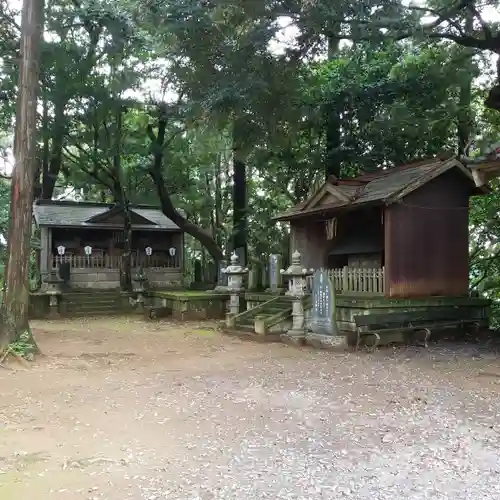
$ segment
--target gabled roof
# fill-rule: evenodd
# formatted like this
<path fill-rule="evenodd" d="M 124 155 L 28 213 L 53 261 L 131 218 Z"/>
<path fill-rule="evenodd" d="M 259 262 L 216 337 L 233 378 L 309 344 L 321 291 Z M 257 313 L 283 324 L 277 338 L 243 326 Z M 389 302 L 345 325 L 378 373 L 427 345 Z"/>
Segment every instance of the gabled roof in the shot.
<path fill-rule="evenodd" d="M 476 187 L 471 171 L 456 159 L 448 157 L 449 158 L 434 158 L 401 166 L 362 175 L 352 179 L 340 180 L 330 178 L 314 193 L 304 202 L 297 205 L 289 211 L 279 215 L 273 220 L 289 220 L 302 216 L 331 210 L 353 208 L 367 204 L 389 204 L 398 201 L 437 177 L 450 170 L 455 168 L 470 180 L 472 194 L 479 194 L 489 192 L 488 187 Z"/>
<path fill-rule="evenodd" d="M 108 224 L 111 222 L 111 218 L 115 216 L 123 216 L 123 209 L 119 205 L 115 205 L 115 206 L 106 211 L 96 214 L 84 222 L 92 224 L 106 223 Z M 134 221 L 131 223 L 138 225 L 155 225 L 157 224 L 148 219 L 142 216 L 131 208 L 131 219 Z"/>
<path fill-rule="evenodd" d="M 114 205 L 99 203 L 86 202 L 64 201 L 39 200 L 33 204 L 33 213 L 37 226 L 53 227 L 112 228 L 122 228 L 122 224 L 110 223 L 105 221 L 112 215 L 121 213 L 120 209 Z M 144 206 L 133 206 L 129 208 L 133 213 L 135 222 L 132 227 L 136 229 L 156 231 L 172 231 L 179 230 L 179 227 L 163 214 L 159 208 Z"/>

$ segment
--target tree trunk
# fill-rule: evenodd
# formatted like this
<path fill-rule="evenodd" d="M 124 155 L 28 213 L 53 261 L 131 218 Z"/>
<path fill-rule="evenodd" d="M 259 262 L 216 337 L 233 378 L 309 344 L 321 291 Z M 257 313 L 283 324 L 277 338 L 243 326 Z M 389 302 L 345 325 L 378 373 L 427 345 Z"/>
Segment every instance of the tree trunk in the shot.
<path fill-rule="evenodd" d="M 115 133 L 113 162 L 115 198 L 118 202 L 122 209 L 124 218 L 124 225 L 123 230 L 124 234 L 123 245 L 123 250 L 121 260 L 120 284 L 123 291 L 128 291 L 132 289 L 131 266 L 131 260 L 132 252 L 131 248 L 132 238 L 132 223 L 128 197 L 125 190 L 121 161 L 122 143 L 122 130 L 123 110 L 120 104 L 115 117 L 116 124 Z"/>
<path fill-rule="evenodd" d="M 162 212 L 175 224 L 183 231 L 192 236 L 206 248 L 215 261 L 221 260 L 224 257 L 222 251 L 210 232 L 189 221 L 182 215 L 178 212 L 173 203 L 167 190 L 163 174 L 163 162 L 167 121 L 166 112 L 160 109 L 160 114 L 158 122 L 158 131 L 155 135 L 152 125 L 147 127 L 147 134 L 151 141 L 151 149 L 153 157 L 153 162 L 149 170 L 149 174 L 156 187 L 157 193 L 160 201 Z"/>
<path fill-rule="evenodd" d="M 29 296 L 28 267 L 30 255 L 30 244 L 32 224 L 32 209 L 36 163 L 36 138 L 37 98 L 39 71 L 39 53 L 43 24 L 43 3 L 38 0 L 23 0 L 21 38 L 21 54 L 14 151 L 15 165 L 12 176 L 11 203 L 11 216 L 8 243 L 8 252 L 9 256 L 6 277 L 6 288 L 4 297 L 1 347 L 5 348 L 10 343 L 19 341 L 32 345 L 33 351 L 38 350 L 31 334 L 28 318 Z"/>
<path fill-rule="evenodd" d="M 325 118 L 326 132 L 325 159 L 325 177 L 333 175 L 339 179 L 341 172 L 341 159 L 340 155 L 341 139 L 341 119 L 340 110 L 330 106 L 326 111 L 326 120 Z M 336 56 L 338 52 L 340 39 L 334 35 L 328 36 L 328 59 L 333 60 Z"/>
<path fill-rule="evenodd" d="M 464 63 L 464 69 L 468 69 L 467 80 L 464 81 L 459 90 L 459 101 L 457 121 L 457 143 L 458 157 L 468 156 L 467 145 L 469 142 L 473 128 L 473 118 L 471 110 L 473 70 L 473 60 L 474 50 L 465 47 L 463 50 L 469 52 L 470 56 Z M 473 29 L 474 17 L 469 11 L 465 21 L 465 27 L 466 33 Z"/>
<path fill-rule="evenodd" d="M 215 228 L 215 233 L 214 237 L 219 246 L 222 247 L 222 240 L 220 232 L 221 224 L 222 202 L 221 174 L 221 154 L 219 153 L 216 160 L 215 185 L 215 219 L 214 224 Z"/>
<path fill-rule="evenodd" d="M 42 180 L 42 187 L 41 198 L 48 200 L 52 199 L 59 174 L 62 168 L 64 139 L 66 132 L 65 102 L 55 102 L 54 126 L 53 132 L 52 130 L 50 159 L 47 165 L 44 165 Z"/>
<path fill-rule="evenodd" d="M 131 266 L 131 262 L 132 252 L 131 248 L 132 232 L 132 226 L 128 200 L 123 196 L 120 203 L 122 207 L 124 216 L 124 243 L 121 264 L 121 275 L 120 283 L 122 291 L 130 291 L 132 287 Z"/>
<path fill-rule="evenodd" d="M 240 265 L 246 266 L 247 262 L 247 194 L 245 157 L 241 154 L 241 150 L 235 148 L 233 152 L 234 153 L 233 162 L 233 250 L 238 255 Z"/>

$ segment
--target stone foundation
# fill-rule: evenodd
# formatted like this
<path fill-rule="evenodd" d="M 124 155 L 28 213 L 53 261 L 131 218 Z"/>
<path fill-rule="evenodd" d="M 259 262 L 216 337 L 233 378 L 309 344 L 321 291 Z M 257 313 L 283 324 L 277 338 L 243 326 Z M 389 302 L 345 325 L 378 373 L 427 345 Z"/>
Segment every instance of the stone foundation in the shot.
<path fill-rule="evenodd" d="M 97 289 L 101 290 L 108 289 L 118 289 L 120 286 L 120 273 L 119 269 L 92 268 L 88 269 L 82 268 L 71 268 L 69 287 L 77 289 Z M 148 286 L 155 288 L 175 288 L 182 285 L 182 269 L 168 268 L 163 269 L 155 268 L 147 268 L 143 270 L 148 280 Z M 132 277 L 137 273 L 138 269 L 134 268 L 132 271 Z"/>
<path fill-rule="evenodd" d="M 344 351 L 348 349 L 348 340 L 347 336 L 337 336 L 325 335 L 308 332 L 305 338 L 305 342 L 306 344 L 319 349 L 323 349 L 339 351 Z"/>
<path fill-rule="evenodd" d="M 208 292 L 181 291 L 177 292 L 171 292 L 151 291 L 146 295 L 152 307 L 160 307 L 169 309 L 173 319 L 185 321 L 186 320 L 224 319 L 226 312 L 226 303 L 229 298 L 228 294 L 217 294 L 212 291 Z"/>

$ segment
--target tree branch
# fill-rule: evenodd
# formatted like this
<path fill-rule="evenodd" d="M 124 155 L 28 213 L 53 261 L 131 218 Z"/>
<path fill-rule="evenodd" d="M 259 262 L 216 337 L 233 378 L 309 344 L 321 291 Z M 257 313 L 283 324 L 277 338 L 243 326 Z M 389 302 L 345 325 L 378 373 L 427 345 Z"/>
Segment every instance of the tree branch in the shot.
<path fill-rule="evenodd" d="M 490 27 L 483 19 L 479 11 L 476 9 L 474 0 L 473 0 L 466 2 L 466 7 L 478 20 L 483 30 L 485 37 L 486 40 L 490 40 L 494 38 L 492 31 Z"/>

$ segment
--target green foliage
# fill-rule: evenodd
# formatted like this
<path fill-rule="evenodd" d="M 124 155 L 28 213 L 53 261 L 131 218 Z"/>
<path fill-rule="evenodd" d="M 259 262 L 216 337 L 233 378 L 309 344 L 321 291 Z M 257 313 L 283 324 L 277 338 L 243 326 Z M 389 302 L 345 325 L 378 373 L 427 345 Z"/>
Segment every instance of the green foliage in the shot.
<path fill-rule="evenodd" d="M 26 330 L 26 331 L 22 333 L 17 341 L 10 344 L 7 350 L 29 361 L 34 360 L 34 355 L 38 353 L 38 349 L 36 345 L 33 340 L 32 334 L 30 330 Z"/>

